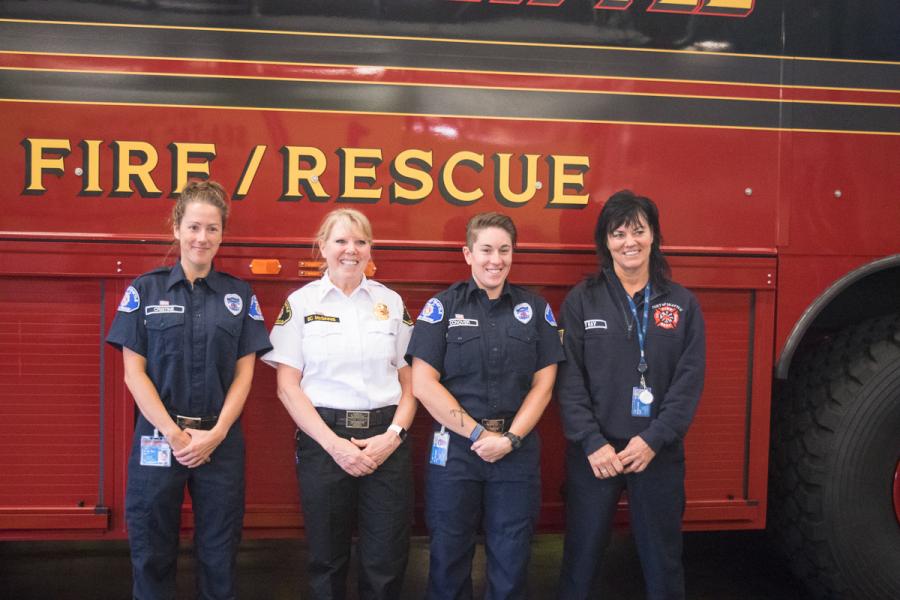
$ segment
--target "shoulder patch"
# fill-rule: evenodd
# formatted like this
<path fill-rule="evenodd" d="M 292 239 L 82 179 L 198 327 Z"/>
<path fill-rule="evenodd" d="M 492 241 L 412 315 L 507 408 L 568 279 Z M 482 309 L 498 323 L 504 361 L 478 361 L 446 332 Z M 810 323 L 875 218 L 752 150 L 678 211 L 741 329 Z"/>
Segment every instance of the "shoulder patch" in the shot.
<path fill-rule="evenodd" d="M 557 327 L 558 325 L 555 319 L 553 312 L 549 303 L 547 303 L 544 314 L 545 319 L 550 326 Z"/>
<path fill-rule="evenodd" d="M 126 290 L 121 300 L 117 310 L 121 312 L 132 313 L 140 307 L 140 297 L 135 287 L 129 286 Z"/>
<path fill-rule="evenodd" d="M 526 324 L 530 322 L 533 316 L 533 309 L 529 303 L 520 303 L 514 307 L 514 315 L 516 319 L 524 324 Z"/>
<path fill-rule="evenodd" d="M 407 308 L 404 302 L 403 309 L 402 320 L 404 324 L 408 326 L 412 326 L 414 322 L 413 321 L 409 313 Z"/>
<path fill-rule="evenodd" d="M 280 325 L 284 325 L 291 320 L 292 315 L 292 311 L 290 305 L 289 300 L 285 300 L 280 312 L 274 323 L 276 326 Z"/>
<path fill-rule="evenodd" d="M 233 315 L 237 316 L 241 311 L 243 307 L 243 302 L 241 297 L 237 294 L 233 293 L 229 293 L 224 296 L 224 303 L 226 307 Z"/>
<path fill-rule="evenodd" d="M 444 316 L 444 308 L 440 300 L 435 297 L 433 297 L 427 301 L 417 319 L 433 324 L 442 321 Z"/>
<path fill-rule="evenodd" d="M 248 314 L 252 319 L 262 321 L 264 318 L 259 305 L 258 300 L 255 294 L 251 296 L 250 305 L 248 309 Z"/>

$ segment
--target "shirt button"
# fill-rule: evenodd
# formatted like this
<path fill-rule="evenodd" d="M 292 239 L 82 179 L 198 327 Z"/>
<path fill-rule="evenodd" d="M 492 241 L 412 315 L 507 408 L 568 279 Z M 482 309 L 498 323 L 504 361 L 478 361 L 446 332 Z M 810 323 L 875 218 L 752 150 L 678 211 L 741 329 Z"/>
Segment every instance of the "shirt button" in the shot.
<path fill-rule="evenodd" d="M 492 350 L 493 352 L 497 352 L 498 351 L 498 347 L 493 347 Z"/>

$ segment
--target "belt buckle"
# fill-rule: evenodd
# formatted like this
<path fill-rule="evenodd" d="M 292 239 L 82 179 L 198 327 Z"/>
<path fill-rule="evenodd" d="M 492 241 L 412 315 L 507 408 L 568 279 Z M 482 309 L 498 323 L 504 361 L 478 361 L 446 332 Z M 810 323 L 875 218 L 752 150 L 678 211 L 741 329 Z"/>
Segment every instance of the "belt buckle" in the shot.
<path fill-rule="evenodd" d="M 365 429 L 369 428 L 370 418 L 370 411 L 357 411 L 349 410 L 345 412 L 345 427 L 353 429 Z"/>
<path fill-rule="evenodd" d="M 199 417 L 189 417 L 180 415 L 176 415 L 176 423 L 181 429 L 192 428 L 196 428 L 202 423 L 202 419 Z"/>
<path fill-rule="evenodd" d="M 486 430 L 497 433 L 502 433 L 505 422 L 505 419 L 501 418 L 497 418 L 493 419 L 482 419 L 481 422 L 482 425 Z"/>

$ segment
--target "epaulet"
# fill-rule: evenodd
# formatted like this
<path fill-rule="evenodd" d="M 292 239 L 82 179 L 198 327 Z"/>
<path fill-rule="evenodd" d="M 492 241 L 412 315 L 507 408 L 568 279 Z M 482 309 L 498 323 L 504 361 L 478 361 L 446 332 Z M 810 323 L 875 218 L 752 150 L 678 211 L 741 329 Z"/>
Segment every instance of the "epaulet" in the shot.
<path fill-rule="evenodd" d="M 385 288 L 384 284 L 381 283 L 375 280 L 369 279 L 367 279 L 367 284 L 372 285 L 378 287 Z"/>
<path fill-rule="evenodd" d="M 168 276 L 171 271 L 173 267 L 171 266 L 160 266 L 139 276 L 135 278 L 135 282 L 146 277 L 157 275 L 164 275 Z"/>
<path fill-rule="evenodd" d="M 448 291 L 454 291 L 459 289 L 459 288 L 467 286 L 468 282 L 468 280 L 462 280 L 456 282 L 447 288 Z"/>

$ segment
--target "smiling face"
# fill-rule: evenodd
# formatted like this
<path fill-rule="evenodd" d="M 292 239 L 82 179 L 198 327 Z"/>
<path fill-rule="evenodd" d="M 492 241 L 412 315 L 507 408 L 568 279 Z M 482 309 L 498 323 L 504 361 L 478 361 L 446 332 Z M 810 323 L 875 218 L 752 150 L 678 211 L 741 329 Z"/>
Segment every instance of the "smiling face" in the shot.
<path fill-rule="evenodd" d="M 649 276 L 649 263 L 653 240 L 653 234 L 644 215 L 639 215 L 636 223 L 624 223 L 607 234 L 606 245 L 611 255 L 615 272 L 621 277 Z"/>
<path fill-rule="evenodd" d="M 361 282 L 364 271 L 371 257 L 371 242 L 360 230 L 345 219 L 340 219 L 334 223 L 325 240 L 319 241 L 319 249 L 326 262 L 329 277 L 334 284 L 345 291 L 352 290 Z"/>
<path fill-rule="evenodd" d="M 493 299 L 499 297 L 510 270 L 513 256 L 513 244 L 509 233 L 498 227 L 489 227 L 478 231 L 471 248 L 467 246 L 462 248 L 466 263 L 471 266 L 472 275 L 477 285 L 486 291 L 489 298 Z"/>
<path fill-rule="evenodd" d="M 174 228 L 174 236 L 179 243 L 181 255 L 181 264 L 186 276 L 191 280 L 208 274 L 223 237 L 223 229 L 222 214 L 217 207 L 202 201 L 195 201 L 187 204 L 180 222 Z"/>

